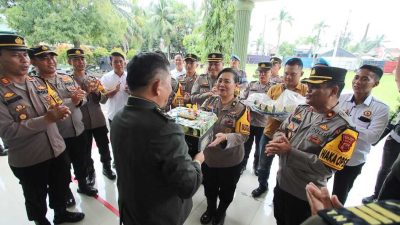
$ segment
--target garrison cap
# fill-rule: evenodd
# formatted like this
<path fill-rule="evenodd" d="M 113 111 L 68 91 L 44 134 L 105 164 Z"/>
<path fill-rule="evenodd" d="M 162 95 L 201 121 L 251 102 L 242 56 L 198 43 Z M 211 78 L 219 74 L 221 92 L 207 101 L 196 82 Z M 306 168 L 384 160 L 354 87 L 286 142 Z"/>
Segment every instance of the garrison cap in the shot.
<path fill-rule="evenodd" d="M 326 82 L 330 82 L 340 84 L 345 82 L 345 78 L 347 71 L 346 69 L 335 67 L 319 66 L 317 66 L 312 68 L 309 78 L 306 78 L 301 81 L 303 83 L 317 84 L 321 84 Z"/>
<path fill-rule="evenodd" d="M 273 64 L 271 65 L 278 64 L 276 63 L 282 64 L 282 60 L 280 58 L 276 57 L 271 57 L 270 62 Z"/>
<path fill-rule="evenodd" d="M 238 56 L 234 54 L 231 55 L 231 60 L 236 60 L 240 62 L 241 61 L 239 56 Z"/>
<path fill-rule="evenodd" d="M 67 56 L 70 57 L 84 57 L 85 55 L 84 51 L 80 48 L 74 48 L 67 50 Z"/>
<path fill-rule="evenodd" d="M 44 45 L 40 45 L 30 48 L 29 55 L 31 58 L 34 57 L 40 57 L 45 55 L 52 54 L 57 56 L 58 54 L 49 47 L 50 46 Z"/>
<path fill-rule="evenodd" d="M 0 35 L 0 47 L 1 49 L 20 50 L 29 50 L 25 43 L 25 41 L 23 37 L 19 35 L 13 34 L 2 34 L 4 35 Z"/>
<path fill-rule="evenodd" d="M 270 70 L 272 67 L 272 63 L 270 62 L 259 62 L 258 65 L 257 71 L 266 70 Z"/>
<path fill-rule="evenodd" d="M 188 60 L 197 61 L 199 60 L 198 56 L 194 54 L 188 53 L 190 54 L 186 54 L 184 58 L 184 61 Z"/>
<path fill-rule="evenodd" d="M 219 53 L 210 53 L 208 56 L 208 57 L 207 61 L 210 62 L 222 62 L 223 60 L 223 54 Z"/>

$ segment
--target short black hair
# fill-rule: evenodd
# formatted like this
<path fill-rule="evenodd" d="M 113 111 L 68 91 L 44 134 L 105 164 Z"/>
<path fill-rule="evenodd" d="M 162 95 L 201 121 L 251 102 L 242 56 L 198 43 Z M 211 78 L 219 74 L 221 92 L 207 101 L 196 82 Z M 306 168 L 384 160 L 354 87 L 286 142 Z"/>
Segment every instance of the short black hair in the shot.
<path fill-rule="evenodd" d="M 125 61 L 125 58 L 123 54 L 119 52 L 112 52 L 110 55 L 110 61 L 112 61 L 112 57 L 122 57 Z"/>
<path fill-rule="evenodd" d="M 344 89 L 345 83 L 339 82 L 341 83 L 333 82 L 327 81 L 329 82 L 326 82 L 327 87 L 331 87 L 331 88 L 335 86 L 338 86 L 338 90 L 337 97 L 339 98 L 342 91 Z"/>
<path fill-rule="evenodd" d="M 363 65 L 358 69 L 365 69 L 373 73 L 374 73 L 376 79 L 378 82 L 381 78 L 383 74 L 383 70 L 380 68 L 376 66 L 372 65 Z"/>
<path fill-rule="evenodd" d="M 169 65 L 170 65 L 168 61 L 165 57 L 158 53 L 150 52 L 145 53 L 140 53 L 132 58 L 128 64 L 127 69 L 127 83 L 130 90 L 133 91 L 148 85 L 149 81 L 153 79 L 159 70 L 163 70 L 168 72 Z"/>
<path fill-rule="evenodd" d="M 288 60 L 285 64 L 285 66 L 294 66 L 296 65 L 300 67 L 301 68 L 303 68 L 303 63 L 301 59 L 299 58 L 292 58 Z"/>
<path fill-rule="evenodd" d="M 217 78 L 218 78 L 222 75 L 220 74 L 227 73 L 231 73 L 234 75 L 233 79 L 234 77 L 234 82 L 237 83 L 239 83 L 240 79 L 239 80 L 239 76 L 235 69 L 233 69 L 228 67 L 226 68 L 225 68 L 219 72 Z"/>

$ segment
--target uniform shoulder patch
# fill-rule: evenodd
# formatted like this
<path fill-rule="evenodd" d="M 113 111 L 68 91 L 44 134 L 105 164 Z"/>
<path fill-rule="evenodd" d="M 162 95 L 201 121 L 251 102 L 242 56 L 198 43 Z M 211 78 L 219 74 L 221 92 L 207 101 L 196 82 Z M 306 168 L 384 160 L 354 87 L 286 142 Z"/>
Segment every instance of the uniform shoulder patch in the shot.
<path fill-rule="evenodd" d="M 333 209 L 322 210 L 317 213 L 327 224 L 334 225 L 358 225 L 381 224 L 400 224 L 400 201 L 389 200 L 387 201 L 379 201 L 374 203 L 353 207 Z"/>
<path fill-rule="evenodd" d="M 340 133 L 335 136 L 334 134 L 335 138 L 326 143 L 322 148 L 321 152 L 319 154 L 319 160 L 327 166 L 335 170 L 342 170 L 347 163 L 350 159 L 353 153 L 358 137 L 358 132 L 349 128 L 347 128 Z"/>
<path fill-rule="evenodd" d="M 244 107 L 237 121 L 236 120 L 235 129 L 235 133 L 241 133 L 239 134 L 249 135 L 250 133 L 250 113 L 246 106 L 242 103 L 240 101 L 237 107 L 242 106 L 241 108 Z"/>

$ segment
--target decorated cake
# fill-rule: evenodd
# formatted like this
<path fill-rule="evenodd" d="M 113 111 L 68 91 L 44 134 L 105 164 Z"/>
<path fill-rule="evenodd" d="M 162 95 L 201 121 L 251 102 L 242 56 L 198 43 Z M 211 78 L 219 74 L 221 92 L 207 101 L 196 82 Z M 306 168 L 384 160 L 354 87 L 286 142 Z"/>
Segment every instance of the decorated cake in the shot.
<path fill-rule="evenodd" d="M 177 107 L 168 112 L 168 115 L 175 119 L 175 122 L 181 125 L 186 135 L 197 137 L 201 137 L 206 134 L 209 129 L 213 127 L 214 123 L 218 120 L 217 116 L 214 113 L 205 111 L 182 107 Z"/>

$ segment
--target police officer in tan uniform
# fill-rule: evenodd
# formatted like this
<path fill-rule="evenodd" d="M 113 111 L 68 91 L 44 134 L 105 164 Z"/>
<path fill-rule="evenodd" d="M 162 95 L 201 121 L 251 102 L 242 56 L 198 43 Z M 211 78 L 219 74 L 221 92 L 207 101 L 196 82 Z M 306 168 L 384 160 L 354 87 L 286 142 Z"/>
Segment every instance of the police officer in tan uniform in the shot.
<path fill-rule="evenodd" d="M 203 110 L 212 111 L 217 114 L 218 119 L 213 129 L 216 138 L 204 151 L 205 160 L 202 166 L 204 181 L 203 180 L 205 194 L 207 201 L 207 210 L 201 215 L 200 222 L 207 225 L 211 220 L 213 225 L 222 225 L 224 222 L 226 211 L 231 202 L 232 202 L 237 183 L 240 177 L 241 165 L 244 155 L 244 143 L 248 137 L 250 128 L 249 117 L 249 112 L 244 104 L 239 101 L 238 96 L 235 96 L 235 89 L 239 87 L 239 77 L 235 70 L 231 68 L 225 68 L 219 73 L 216 87 L 218 91 L 218 96 L 213 96 L 207 99 L 201 107 Z M 217 208 L 217 197 L 220 200 Z"/>
<path fill-rule="evenodd" d="M 67 49 L 68 63 L 73 66 L 73 72 L 72 77 L 87 94 L 87 103 L 80 107 L 82 112 L 84 125 L 87 139 L 86 146 L 88 169 L 88 184 L 93 185 L 95 182 L 95 176 L 94 163 L 91 157 L 91 153 L 93 138 L 95 139 L 100 155 L 100 160 L 103 165 L 103 173 L 108 179 L 113 180 L 116 178 L 116 174 L 111 170 L 111 158 L 109 146 L 109 140 L 107 135 L 108 131 L 105 118 L 100 106 L 100 102 L 105 102 L 106 100 L 104 87 L 103 87 L 98 79 L 94 76 L 89 74 L 85 71 L 86 67 L 86 63 L 85 54 L 83 50 L 79 48 L 73 48 L 68 50 Z"/>
<path fill-rule="evenodd" d="M 190 95 L 192 90 L 193 85 L 197 78 L 196 70 L 198 66 L 198 56 L 194 54 L 187 54 L 184 59 L 185 63 L 186 74 L 181 75 L 177 77 L 177 79 L 181 86 L 181 91 L 183 95 L 185 104 L 191 103 Z"/>
<path fill-rule="evenodd" d="M 256 147 L 254 154 L 253 168 L 255 172 L 257 168 L 259 160 L 259 145 L 261 137 L 262 137 L 264 128 L 267 121 L 267 116 L 251 111 L 250 122 L 251 126 L 250 127 L 250 133 L 249 138 L 244 145 L 245 149 L 245 155 L 242 164 L 242 173 L 246 168 L 247 162 L 253 145 L 254 139 Z M 257 69 L 259 80 L 257 81 L 253 81 L 249 83 L 241 94 L 241 99 L 247 99 L 251 94 L 256 93 L 266 93 L 272 85 L 269 81 L 271 74 L 271 70 L 272 64 L 269 62 L 260 62 Z"/>
<path fill-rule="evenodd" d="M 270 60 L 272 67 L 271 71 L 272 73 L 269 81 L 274 84 L 283 83 L 283 78 L 279 76 L 279 70 L 281 69 L 282 61 L 280 58 L 276 57 L 272 57 Z"/>
<path fill-rule="evenodd" d="M 216 94 L 216 90 L 214 86 L 217 79 L 218 74 L 223 68 L 223 55 L 220 53 L 211 53 L 208 56 L 207 62 L 208 60 L 207 74 L 202 74 L 198 77 L 193 86 L 191 94 L 191 100 L 192 104 L 196 104 L 201 105 L 209 97 Z"/>
<path fill-rule="evenodd" d="M 274 214 L 278 225 L 296 225 L 301 223 L 309 217 L 311 213 L 307 200 L 305 188 L 310 181 L 320 187 L 326 186 L 328 180 L 336 170 L 342 170 L 353 154 L 358 134 L 352 126 L 348 116 L 338 108 L 338 98 L 344 85 L 346 70 L 341 68 L 331 67 L 314 67 L 309 77 L 302 81 L 308 85 L 306 97 L 306 105 L 301 105 L 283 122 L 271 141 L 267 144 L 265 153 L 269 155 L 275 154 L 279 155 L 279 167 L 273 201 L 274 207 Z"/>
<path fill-rule="evenodd" d="M 91 196 L 96 196 L 97 190 L 87 184 L 86 180 L 87 172 L 86 154 L 85 149 L 87 139 L 84 130 L 84 125 L 82 121 L 82 113 L 80 109 L 81 105 L 86 104 L 86 92 L 81 89 L 77 83 L 73 80 L 71 76 L 58 74 L 56 70 L 57 66 L 56 56 L 58 55 L 47 46 L 42 45 L 31 48 L 30 54 L 32 65 L 34 65 L 37 70 L 39 78 L 43 81 L 43 84 L 49 91 L 56 92 L 60 98 L 54 100 L 58 103 L 61 103 L 69 107 L 71 111 L 71 116 L 65 120 L 57 122 L 60 133 L 64 139 L 66 146 L 66 150 L 71 160 L 74 170 L 75 175 L 79 185 L 78 192 Z M 67 202 L 70 206 L 74 205 L 73 197 L 69 191 L 69 196 L 67 196 Z"/>
<path fill-rule="evenodd" d="M 4 73 L 0 77 L 0 136 L 9 146 L 9 152 L 8 159 L 11 170 L 18 179 L 22 187 L 28 219 L 38 225 L 51 225 L 46 218 L 47 205 L 46 198 L 48 194 L 50 208 L 54 209 L 54 224 L 66 222 L 78 222 L 84 218 L 84 213 L 70 212 L 66 211 L 65 198 L 70 178 L 69 171 L 69 162 L 64 142 L 58 130 L 56 122 L 66 118 L 71 113 L 68 107 L 64 105 L 52 104 L 47 88 L 36 78 L 28 77 L 28 71 L 30 62 L 23 37 L 16 35 L 0 35 L 0 70 Z M 53 93 L 52 98 L 58 98 Z"/>

